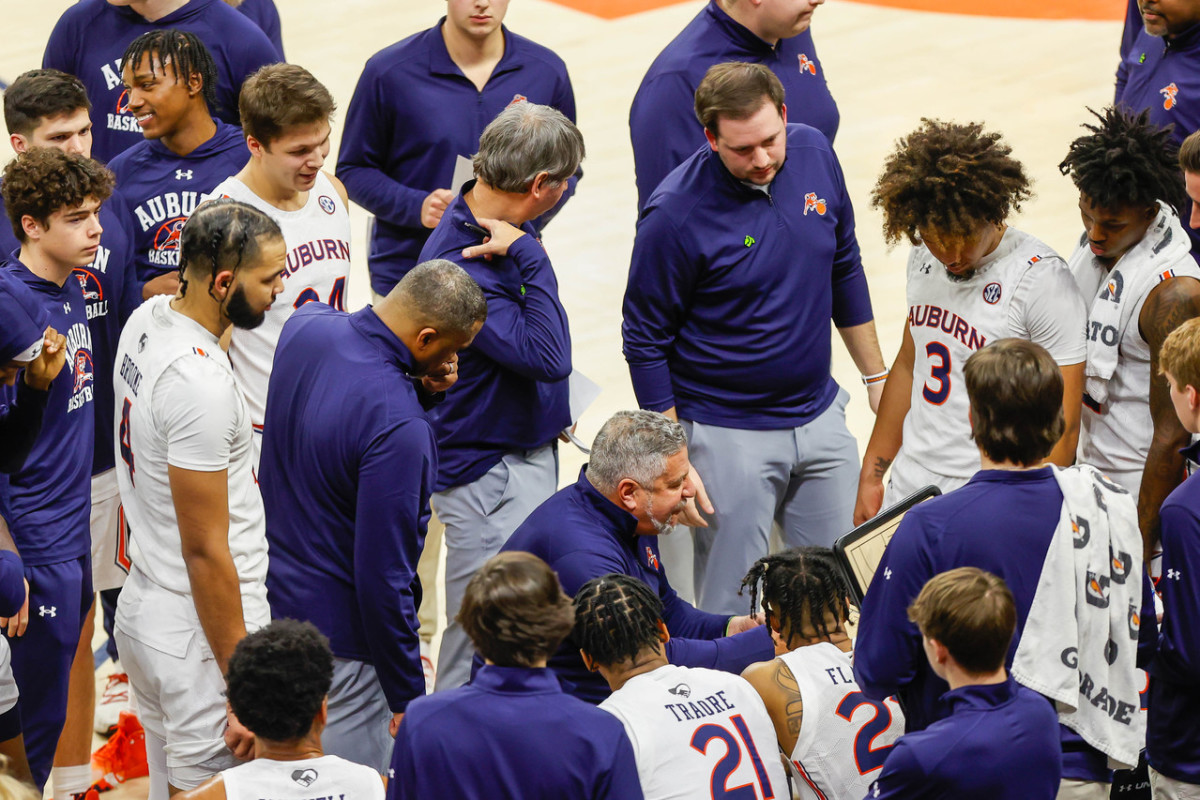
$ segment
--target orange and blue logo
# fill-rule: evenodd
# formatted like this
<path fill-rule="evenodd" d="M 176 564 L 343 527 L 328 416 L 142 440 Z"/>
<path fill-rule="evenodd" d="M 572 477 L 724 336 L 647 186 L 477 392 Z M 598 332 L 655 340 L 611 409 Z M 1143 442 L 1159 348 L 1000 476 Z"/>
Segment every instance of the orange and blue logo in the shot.
<path fill-rule="evenodd" d="M 806 217 L 810 210 L 815 212 L 819 215 L 825 215 L 827 207 L 825 199 L 819 198 L 817 194 L 811 192 L 805 194 L 804 201 L 805 201 L 803 213 Z"/>
<path fill-rule="evenodd" d="M 1164 101 L 1163 105 L 1164 109 L 1169 110 L 1173 109 L 1177 104 L 1177 100 L 1178 88 L 1176 82 L 1172 82 L 1158 91 L 1164 96 Z"/>
<path fill-rule="evenodd" d="M 656 571 L 660 571 L 660 566 L 659 559 L 650 546 L 646 546 L 645 549 L 648 564 Z"/>
<path fill-rule="evenodd" d="M 813 76 L 817 75 L 817 69 L 816 62 L 809 59 L 807 55 L 802 53 L 798 55 L 799 69 L 801 73 L 807 72 Z"/>

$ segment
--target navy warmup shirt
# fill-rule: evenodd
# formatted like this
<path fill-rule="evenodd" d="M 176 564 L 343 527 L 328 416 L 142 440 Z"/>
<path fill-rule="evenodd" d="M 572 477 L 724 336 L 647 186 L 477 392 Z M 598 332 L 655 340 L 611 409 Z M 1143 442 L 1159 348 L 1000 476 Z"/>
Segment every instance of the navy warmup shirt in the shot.
<path fill-rule="evenodd" d="M 918 627 L 907 618 L 907 608 L 930 577 L 961 566 L 974 566 L 1004 578 L 1014 597 L 1018 624 L 1005 664 L 1011 666 L 1036 590 L 1064 500 L 1050 466 L 1033 470 L 979 470 L 964 487 L 917 505 L 906 514 L 877 568 L 864 600 L 855 647 L 855 676 L 865 695 L 880 700 L 894 694 L 903 698 L 907 732 L 924 729 L 950 712 L 940 699 L 949 686 L 929 668 Z M 1062 744 L 1064 776 L 1085 781 L 1111 781 L 1106 757 L 1065 726 L 1058 726 Z M 1149 658 L 1157 634 L 1153 604 L 1153 587 L 1143 574 L 1143 597 L 1138 664 Z"/>
<path fill-rule="evenodd" d="M 575 99 L 564 62 L 552 51 L 504 28 L 505 51 L 481 92 L 449 57 L 441 31 L 445 17 L 436 25 L 382 50 L 368 60 L 348 107 L 336 173 L 345 185 L 350 198 L 375 216 L 368 258 L 372 291 L 385 296 L 414 265 L 432 231 L 420 223 L 422 201 L 435 189 L 450 188 L 457 156 L 471 157 L 477 152 L 481 131 L 509 104 L 521 100 L 554 107 L 575 122 Z M 559 204 L 536 221 L 538 230 L 563 206 L 573 191 L 577 179 L 573 177 Z"/>
<path fill-rule="evenodd" d="M 215 135 L 184 157 L 175 154 L 159 140 L 143 140 L 113 160 L 109 166 L 116 176 L 118 189 L 125 202 L 133 234 L 133 249 L 137 275 L 141 283 L 178 269 L 178 248 L 183 225 L 199 203 L 223 181 L 243 169 L 250 157 L 241 129 L 218 120 Z"/>
<path fill-rule="evenodd" d="M 591 800 L 639 800 L 643 797 L 632 747 L 619 720 L 610 714 L 563 693 L 551 670 L 483 665 L 470 685 L 416 699 L 409 707 L 398 731 L 389 774 L 387 800 L 438 798 L 442 800 L 559 800 L 563 798 L 587 798 Z"/>
<path fill-rule="evenodd" d="M 428 502 L 437 468 L 436 445 L 414 384 L 407 376 L 413 368 L 412 355 L 369 306 L 351 315 L 318 302 L 304 304 L 286 321 L 276 352 L 268 390 L 259 477 L 266 515 L 266 532 L 270 548 L 267 587 L 273 617 L 309 620 L 328 637 L 336 657 L 373 664 L 392 712 L 403 712 L 409 700 L 425 693 L 417 633 L 420 586 L 415 573 L 429 519 Z"/>
<path fill-rule="evenodd" d="M 91 473 L 94 441 L 94 416 L 93 407 L 95 366 L 85 304 L 80 282 L 69 277 L 62 287 L 38 277 L 14 258 L 2 265 L 31 289 L 49 314 L 49 324 L 66 337 L 66 364 L 51 384 L 41 433 L 23 467 L 8 477 L 6 502 L 9 526 L 25 566 L 40 566 L 76 559 L 90 554 Z"/>
<path fill-rule="evenodd" d="M 233 125 L 240 124 L 237 102 L 243 80 L 262 66 L 280 61 L 282 56 L 258 26 L 221 0 L 190 0 L 181 8 L 151 23 L 131 8 L 111 5 L 105 0 L 81 0 L 65 10 L 49 36 L 41 66 L 73 74 L 83 82 L 92 105 L 93 137 L 93 157 L 106 162 L 143 139 L 140 127 L 127 109 L 127 97 L 122 83 L 120 60 L 129 44 L 141 34 L 154 30 L 172 28 L 194 33 L 208 48 L 216 65 L 218 109 L 210 109 L 215 116 Z"/>
<path fill-rule="evenodd" d="M 540 505 L 516 530 L 500 550 L 530 552 L 546 561 L 556 572 L 566 594 L 573 596 L 587 581 L 609 573 L 627 574 L 642 581 L 658 594 L 663 603 L 663 619 L 671 636 L 665 650 L 670 663 L 692 667 L 704 667 L 739 673 L 749 664 L 774 658 L 774 647 L 768 628 L 763 626 L 729 637 L 723 636 L 730 617 L 701 611 L 679 597 L 669 583 L 661 560 L 657 536 L 637 536 L 637 518 L 605 497 L 588 482 L 584 467 L 576 484 L 564 488 Z M 568 639 L 551 658 L 550 664 L 571 694 L 596 704 L 612 694 L 604 678 L 584 666 L 577 646 Z"/>
<path fill-rule="evenodd" d="M 679 418 L 728 428 L 764 430 L 796 428 L 816 418 L 831 405 L 839 389 L 830 374 L 831 355 L 830 318 L 839 327 L 857 326 L 874 319 L 854 228 L 854 217 L 841 169 L 828 141 L 819 131 L 805 125 L 788 125 L 786 159 L 766 194 L 735 179 L 707 143 L 665 179 L 651 198 L 638 223 L 623 310 L 623 350 L 640 407 L 661 412 L 674 406 Z"/>
<path fill-rule="evenodd" d="M 1200 731 L 1196 728 L 1200 715 L 1200 545 L 1200 476 L 1193 475 L 1171 492 L 1161 508 L 1163 554 L 1159 584 L 1164 608 L 1156 655 L 1148 670 L 1151 676 L 1148 704 L 1146 757 L 1151 766 L 1169 778 L 1200 785 Z M 1193 462 L 1200 458 L 1200 444 L 1194 444 L 1182 452 Z"/>
<path fill-rule="evenodd" d="M 461 250 L 481 243 L 481 237 L 465 228 L 464 223 L 479 224 L 460 194 L 448 208 L 443 219 L 425 244 L 419 260 L 447 259 L 463 267 L 480 286 L 487 301 L 488 318 L 470 347 L 459 354 L 459 380 L 446 393 L 445 399 L 432 414 L 439 448 L 439 471 L 436 491 L 474 482 L 499 462 L 508 451 L 539 448 L 555 441 L 559 433 L 570 424 L 568 381 L 571 370 L 570 335 L 565 311 L 559 299 L 556 275 L 531 223 L 521 226 L 526 235 L 518 239 L 503 257 L 464 260 Z"/>
<path fill-rule="evenodd" d="M 910 800 L 961 800 L 974 797 L 989 800 L 1053 800 L 1057 795 L 1063 771 L 1057 744 L 1057 717 L 1043 697 L 1009 679 L 1001 684 L 965 686 L 945 694 L 941 699 L 951 714 L 923 731 L 906 734 L 895 743 L 867 797 Z"/>
<path fill-rule="evenodd" d="M 824 71 L 817 55 L 810 28 L 772 46 L 730 17 L 715 1 L 711 1 L 655 59 L 636 93 L 629 116 L 638 194 L 638 208 L 642 210 L 661 180 L 705 142 L 704 131 L 694 112 L 694 93 L 709 68 L 718 63 L 734 61 L 764 64 L 780 79 L 785 91 L 785 100 L 790 120 L 817 128 L 832 142 L 839 126 L 839 111 L 826 83 Z"/>
<path fill-rule="evenodd" d="M 1191 133 L 1200 129 L 1200 24 L 1196 24 L 1177 36 L 1170 38 L 1152 36 L 1139 26 L 1136 35 L 1118 67 L 1115 103 L 1136 111 L 1149 109 L 1151 123 L 1163 127 L 1173 125 L 1172 137 L 1177 145 Z M 1189 227 L 1190 209 L 1186 204 L 1178 209 L 1191 238 L 1193 257 L 1200 253 L 1200 232 Z"/>

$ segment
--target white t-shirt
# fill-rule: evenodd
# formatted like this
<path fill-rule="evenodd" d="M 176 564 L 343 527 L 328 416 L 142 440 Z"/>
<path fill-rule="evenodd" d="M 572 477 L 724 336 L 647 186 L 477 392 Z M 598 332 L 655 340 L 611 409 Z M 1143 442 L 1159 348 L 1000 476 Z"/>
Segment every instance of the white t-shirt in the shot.
<path fill-rule="evenodd" d="M 267 553 L 263 504 L 252 470 L 252 435 L 248 411 L 217 338 L 197 322 L 171 309 L 169 295 L 150 299 L 134 312 L 123 330 L 115 360 L 117 479 L 131 538 L 131 572 L 118 613 L 126 633 L 170 653 L 182 655 L 193 632 L 199 631 L 168 475 L 168 465 L 198 472 L 228 471 L 229 548 L 238 574 L 245 620 L 257 627 L 269 621 L 265 584 Z"/>
<path fill-rule="evenodd" d="M 260 758 L 221 772 L 227 800 L 367 800 L 383 800 L 385 792 L 379 772 L 371 768 L 333 755 L 326 755 L 316 758 L 288 761 Z"/>
<path fill-rule="evenodd" d="M 797 785 L 800 797 L 806 800 L 863 800 L 892 745 L 904 732 L 904 718 L 897 702 L 891 698 L 882 703 L 866 698 L 854 679 L 852 657 L 831 643 L 822 642 L 801 647 L 780 656 L 795 678 L 800 692 L 803 711 L 800 733 L 790 757 L 802 779 Z"/>
<path fill-rule="evenodd" d="M 19 698 L 19 692 L 12 672 L 11 661 L 11 650 L 6 636 L 0 636 L 0 714 L 6 713 L 16 706 Z"/>
<path fill-rule="evenodd" d="M 751 784 L 759 797 L 783 797 L 787 791 L 786 775 L 780 757 L 773 725 L 761 699 L 750 684 L 738 675 L 707 669 L 667 665 L 633 678 L 598 706 L 620 719 L 633 746 L 645 800 L 688 800 L 722 795 L 722 790 Z"/>
<path fill-rule="evenodd" d="M 1033 341 L 1045 347 L 1060 366 L 1082 363 L 1086 358 L 1085 327 L 1087 316 L 1085 305 L 1064 262 L 1048 246 L 1033 237 L 1009 227 L 995 250 L 983 259 L 977 271 L 965 281 L 951 280 L 941 263 L 922 244 L 911 250 L 907 270 L 908 327 L 915 344 L 911 405 L 903 425 L 903 443 L 892 472 L 894 481 L 904 484 L 904 463 L 910 461 L 938 474 L 966 482 L 980 467 L 979 451 L 972 439 L 963 367 L 972 353 L 989 343 L 1009 336 Z"/>
<path fill-rule="evenodd" d="M 281 210 L 262 199 L 235 177 L 228 178 L 214 189 L 214 196 L 232 198 L 258 208 L 277 222 L 283 233 L 287 250 L 287 267 L 284 273 L 284 288 L 267 312 L 264 322 L 253 330 L 234 329 L 230 343 L 229 356 L 238 384 L 245 393 L 253 425 L 260 433 L 264 417 L 269 378 L 275 350 L 284 324 L 296 308 L 309 301 L 319 301 L 343 311 L 347 279 L 350 271 L 350 224 L 348 210 L 325 172 L 319 172 L 303 208 L 293 211 Z"/>

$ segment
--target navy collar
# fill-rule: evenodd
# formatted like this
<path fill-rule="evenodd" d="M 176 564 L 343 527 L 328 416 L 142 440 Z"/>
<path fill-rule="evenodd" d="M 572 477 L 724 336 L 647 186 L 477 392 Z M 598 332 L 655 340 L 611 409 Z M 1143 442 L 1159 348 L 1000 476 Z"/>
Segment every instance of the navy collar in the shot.
<path fill-rule="evenodd" d="M 978 470 L 969 480 L 970 483 L 986 481 L 1012 483 L 1042 480 L 1053 477 L 1053 471 L 1050 465 L 1035 469 L 1021 470 L 987 469 Z"/>
<path fill-rule="evenodd" d="M 633 547 L 639 536 L 636 532 L 638 521 L 636 517 L 624 509 L 618 506 L 594 487 L 586 477 L 587 464 L 581 468 L 579 479 L 571 488 L 581 505 L 590 510 L 605 523 L 605 529 L 614 531 L 614 537 L 626 547 Z"/>
<path fill-rule="evenodd" d="M 1189 49 L 1196 44 L 1200 37 L 1200 23 L 1196 23 L 1181 33 L 1171 38 L 1163 38 L 1165 48 L 1167 52 L 1183 50 Z"/>
<path fill-rule="evenodd" d="M 475 689 L 496 694 L 563 694 L 562 689 L 556 674 L 548 668 L 508 667 L 484 664 L 477 671 L 470 685 Z"/>
<path fill-rule="evenodd" d="M 428 42 L 430 73 L 465 77 L 460 67 L 454 62 L 449 53 L 442 34 L 442 27 L 447 17 L 442 17 L 436 25 L 428 31 L 430 38 Z M 501 28 L 504 39 L 504 52 L 488 79 L 487 84 L 497 75 L 522 68 L 523 64 L 520 60 L 520 48 L 515 38 L 503 24 Z"/>
<path fill-rule="evenodd" d="M 350 315 L 350 324 L 380 351 L 388 362 L 396 365 L 406 376 L 411 375 L 415 368 L 413 356 L 406 346 L 377 315 L 370 305 Z"/>
<path fill-rule="evenodd" d="M 777 54 L 779 46 L 783 40 L 773 46 L 735 20 L 719 6 L 717 0 L 711 0 L 705 11 L 710 17 L 718 28 L 722 30 L 731 41 L 742 48 L 748 53 L 763 56 Z"/>
<path fill-rule="evenodd" d="M 1178 451 L 1193 463 L 1200 464 L 1200 440 L 1199 440 Z"/>
<path fill-rule="evenodd" d="M 1005 682 L 997 684 L 963 686 L 942 695 L 941 699 L 952 713 L 962 710 L 971 709 L 987 710 L 1005 705 L 1016 699 L 1018 687 L 1010 675 Z"/>

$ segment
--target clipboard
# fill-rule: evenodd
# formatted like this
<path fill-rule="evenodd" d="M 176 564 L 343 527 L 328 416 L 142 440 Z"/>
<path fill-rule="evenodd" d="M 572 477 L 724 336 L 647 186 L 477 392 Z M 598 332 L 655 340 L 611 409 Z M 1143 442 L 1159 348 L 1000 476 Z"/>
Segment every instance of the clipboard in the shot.
<path fill-rule="evenodd" d="M 833 549 L 835 556 L 847 579 L 854 603 L 861 607 L 862 601 L 889 542 L 907 511 L 917 504 L 941 494 L 940 489 L 932 484 L 915 492 L 885 511 L 841 537 L 834 544 Z"/>

